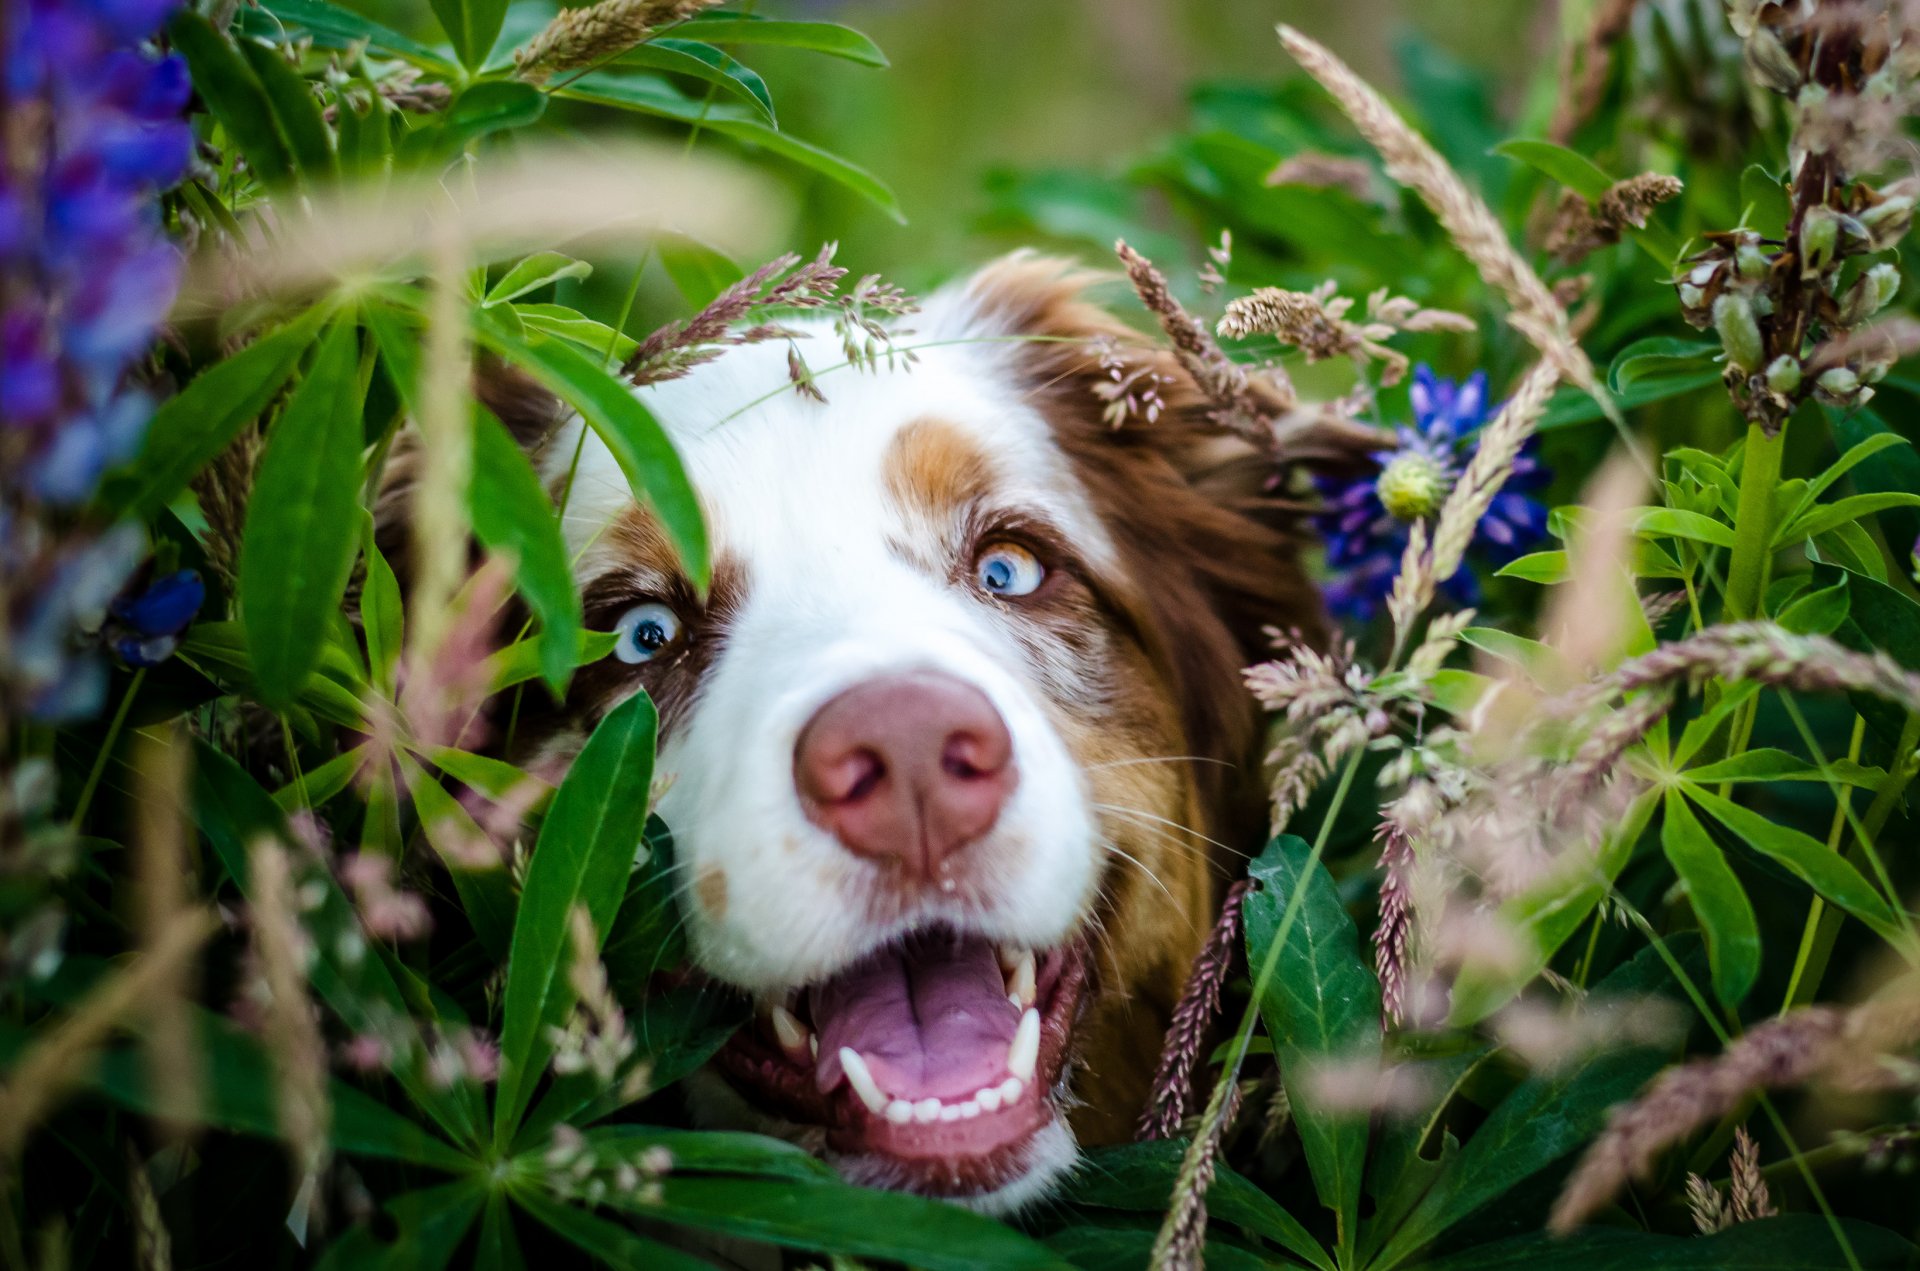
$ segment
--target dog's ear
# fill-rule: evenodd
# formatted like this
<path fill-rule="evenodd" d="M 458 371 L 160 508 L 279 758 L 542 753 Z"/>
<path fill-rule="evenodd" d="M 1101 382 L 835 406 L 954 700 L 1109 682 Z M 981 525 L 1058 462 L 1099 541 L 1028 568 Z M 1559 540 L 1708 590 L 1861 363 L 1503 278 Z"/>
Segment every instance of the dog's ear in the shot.
<path fill-rule="evenodd" d="M 1288 495 L 1288 463 L 1351 460 L 1356 446 L 1340 439 L 1307 440 L 1296 456 L 1261 453 L 1213 419 L 1216 407 L 1158 338 L 1146 336 L 1088 298 L 1088 289 L 1109 279 L 1061 261 L 1022 253 L 987 266 L 959 291 L 957 334 L 1003 339 L 1031 399 L 1044 415 L 1115 538 L 1135 612 L 1127 616 L 1180 706 L 1189 752 L 1245 767 L 1253 757 L 1259 716 L 1241 678 L 1244 667 L 1268 655 L 1275 629 L 1317 646 L 1329 637 L 1323 602 L 1299 559 L 1307 531 L 1301 501 Z M 1139 372 L 1136 388 L 1153 387 L 1158 410 L 1109 411 L 1114 385 Z"/>

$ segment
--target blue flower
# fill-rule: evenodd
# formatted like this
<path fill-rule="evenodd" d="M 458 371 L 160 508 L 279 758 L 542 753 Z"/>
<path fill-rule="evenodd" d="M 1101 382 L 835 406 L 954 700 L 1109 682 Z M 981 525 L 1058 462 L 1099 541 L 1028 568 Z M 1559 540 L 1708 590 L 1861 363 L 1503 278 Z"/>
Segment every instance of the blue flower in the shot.
<path fill-rule="evenodd" d="M 151 667 L 170 657 L 178 645 L 180 635 L 196 616 L 205 600 L 205 585 L 196 570 L 183 569 L 152 582 L 136 595 L 123 595 L 111 605 L 113 648 L 126 663 L 135 667 Z"/>
<path fill-rule="evenodd" d="M 1428 366 L 1415 368 L 1410 394 L 1414 423 L 1395 428 L 1397 445 L 1374 455 L 1378 470 L 1361 478 L 1320 478 L 1317 484 L 1324 504 L 1315 521 L 1325 544 L 1329 578 L 1324 590 L 1329 608 L 1341 616 L 1363 621 L 1373 616 L 1392 589 L 1412 522 L 1435 515 L 1478 446 L 1477 434 L 1489 415 L 1484 371 L 1458 383 L 1436 377 Z M 1533 456 L 1531 442 L 1514 462 L 1512 475 L 1479 521 L 1472 544 L 1501 563 L 1523 553 L 1546 532 L 1546 510 L 1527 493 L 1545 484 L 1548 475 Z M 1475 604 L 1479 588 L 1471 572 L 1463 569 L 1442 584 L 1442 591 L 1459 604 Z"/>

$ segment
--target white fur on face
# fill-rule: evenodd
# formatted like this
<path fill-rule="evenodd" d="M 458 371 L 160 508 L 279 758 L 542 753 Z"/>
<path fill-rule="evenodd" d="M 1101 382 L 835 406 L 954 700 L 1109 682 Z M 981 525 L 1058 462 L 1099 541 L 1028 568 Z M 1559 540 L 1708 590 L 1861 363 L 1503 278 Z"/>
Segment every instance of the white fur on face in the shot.
<path fill-rule="evenodd" d="M 1005 347 L 989 342 L 923 348 L 915 365 L 822 375 L 825 405 L 801 397 L 789 387 L 784 343 L 776 342 L 733 350 L 682 379 L 641 390 L 641 397 L 669 432 L 706 507 L 714 553 L 738 564 L 742 594 L 691 706 L 664 739 L 660 767 L 675 778 L 659 809 L 674 833 L 683 905 L 696 961 L 711 974 L 747 989 L 768 992 L 820 980 L 911 928 L 943 920 L 1011 945 L 1048 948 L 1073 935 L 1097 887 L 1100 847 L 1086 780 L 1052 723 L 1028 660 L 993 601 L 953 581 L 952 534 L 888 495 L 884 457 L 903 428 L 928 417 L 960 429 L 992 463 L 995 510 L 1039 517 L 1059 528 L 1097 569 L 1113 550 L 1044 418 L 1024 400 Z M 938 891 L 908 900 L 885 890 L 880 866 L 856 856 L 806 817 L 793 782 L 794 743 L 817 709 L 845 690 L 874 677 L 915 670 L 938 670 L 976 686 L 1007 722 L 1020 781 L 989 835 L 964 850 L 966 865 Z M 627 483 L 605 448 L 588 432 L 564 525 L 584 583 L 630 565 L 598 535 L 632 503 Z M 956 299 L 937 298 L 902 345 L 993 335 Z M 823 324 L 808 328 L 800 349 L 818 371 L 841 360 L 837 340 Z M 549 479 L 559 484 L 582 428 L 573 421 L 548 449 Z M 702 889 L 726 899 L 711 909 L 695 900 Z"/>

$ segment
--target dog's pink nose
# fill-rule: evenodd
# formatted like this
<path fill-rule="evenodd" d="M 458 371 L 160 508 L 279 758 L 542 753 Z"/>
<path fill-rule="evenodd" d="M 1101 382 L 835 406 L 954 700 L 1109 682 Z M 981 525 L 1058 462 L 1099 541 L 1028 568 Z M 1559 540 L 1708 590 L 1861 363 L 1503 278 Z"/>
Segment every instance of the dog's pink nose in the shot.
<path fill-rule="evenodd" d="M 989 831 L 1017 781 L 1010 736 L 1000 714 L 980 691 L 954 677 L 933 671 L 877 678 L 848 690 L 823 705 L 802 731 L 795 748 L 794 781 L 810 819 L 832 832 L 854 853 L 932 879 L 946 858 Z"/>

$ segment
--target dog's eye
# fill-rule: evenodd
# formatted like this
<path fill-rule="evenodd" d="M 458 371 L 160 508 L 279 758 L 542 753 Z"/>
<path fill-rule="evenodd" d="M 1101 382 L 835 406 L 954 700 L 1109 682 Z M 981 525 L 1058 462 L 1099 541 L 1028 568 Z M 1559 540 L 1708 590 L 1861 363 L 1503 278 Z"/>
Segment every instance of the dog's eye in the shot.
<path fill-rule="evenodd" d="M 1027 548 L 1008 542 L 1000 542 L 988 546 L 977 559 L 975 567 L 976 579 L 981 588 L 990 594 L 1005 597 L 1020 597 L 1034 593 L 1045 579 L 1046 569 Z"/>
<path fill-rule="evenodd" d="M 616 622 L 614 629 L 617 639 L 613 652 L 623 662 L 636 664 L 648 662 L 680 635 L 681 624 L 677 614 L 668 606 L 655 601 L 630 608 Z"/>

